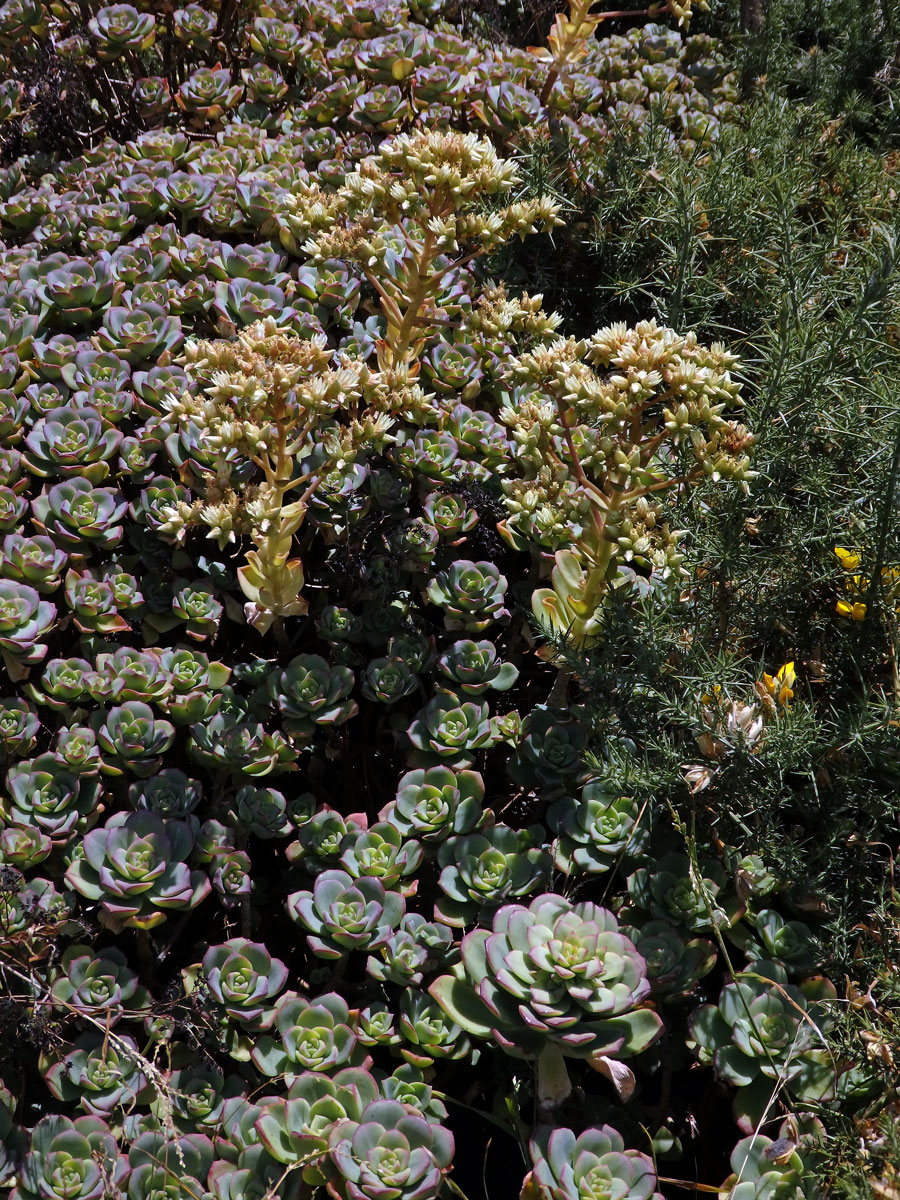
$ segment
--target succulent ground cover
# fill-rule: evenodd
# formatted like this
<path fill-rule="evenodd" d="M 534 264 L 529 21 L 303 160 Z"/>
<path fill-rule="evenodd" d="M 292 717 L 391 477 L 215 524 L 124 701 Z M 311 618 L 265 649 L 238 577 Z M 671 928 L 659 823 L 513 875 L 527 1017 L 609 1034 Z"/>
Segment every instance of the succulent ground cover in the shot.
<path fill-rule="evenodd" d="M 530 52 L 502 40 L 500 24 L 431 2 L 117 5 L 0 3 L 0 44 L 11 68 L 0 92 L 0 751 L 0 1180 L 14 1199 L 425 1200 L 438 1194 L 535 1200 L 645 1200 L 694 1183 L 742 1199 L 819 1194 L 836 1137 L 860 1111 L 876 1133 L 892 1061 L 871 988 L 847 982 L 847 999 L 867 1038 L 845 1018 L 825 921 L 796 869 L 766 845 L 745 794 L 774 780 L 801 805 L 807 778 L 825 792 L 852 754 L 828 743 L 811 650 L 799 632 L 773 633 L 758 595 L 743 624 L 722 599 L 752 591 L 724 574 L 710 531 L 775 513 L 783 449 L 734 344 L 757 333 L 721 337 L 706 276 L 703 312 L 673 301 L 665 242 L 645 315 L 612 307 L 589 328 L 550 307 L 535 280 L 566 290 L 553 258 L 607 241 L 624 154 L 643 164 L 640 204 L 684 215 L 666 189 L 727 154 L 748 127 L 728 49 L 690 28 L 692 6 L 669 3 L 648 22 L 605 37 L 597 9 L 576 0 Z M 869 622 L 868 717 L 856 739 L 872 755 L 888 721 L 899 586 L 891 548 L 896 450 L 885 496 L 829 540 L 828 620 L 838 642 Z M 615 243 L 629 304 L 644 250 L 643 224 Z M 846 300 L 808 308 L 844 356 Z M 892 910 L 887 902 L 869 930 L 890 960 Z M 893 304 L 892 262 L 883 257 L 873 304 Z M 874 839 L 880 775 L 865 794 Z M 780 595 L 768 573 L 758 593 Z"/>

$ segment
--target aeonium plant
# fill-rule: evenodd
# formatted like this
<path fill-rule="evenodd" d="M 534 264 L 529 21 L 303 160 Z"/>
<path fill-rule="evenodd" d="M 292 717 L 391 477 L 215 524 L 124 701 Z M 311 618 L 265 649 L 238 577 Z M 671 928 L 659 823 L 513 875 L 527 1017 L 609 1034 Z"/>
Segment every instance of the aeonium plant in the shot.
<path fill-rule="evenodd" d="M 501 161 L 489 140 L 436 130 L 401 135 L 385 143 L 333 192 L 324 193 L 318 184 L 285 193 L 278 217 L 282 243 L 297 254 L 301 238 L 312 233 L 302 248 L 318 265 L 338 258 L 359 263 L 384 316 L 384 335 L 375 343 L 377 366 L 347 352 L 335 352 L 322 334 L 300 339 L 271 316 L 245 329 L 233 342 L 187 342 L 183 360 L 194 388 L 165 399 L 167 429 L 192 425 L 223 461 L 204 481 L 205 499 L 167 505 L 161 530 L 181 540 L 190 524 L 204 524 L 221 548 L 245 534 L 255 543 L 238 573 L 249 622 L 264 632 L 276 620 L 306 614 L 303 565 L 291 549 L 316 495 L 337 472 L 386 448 L 400 416 L 419 425 L 435 421 L 437 411 L 418 382 L 421 355 L 440 312 L 438 304 L 458 269 L 504 242 L 557 223 L 557 206 L 549 200 L 517 201 L 497 209 L 493 202 L 509 193 L 518 181 L 515 165 Z M 255 474 L 241 476 L 228 465 L 230 460 L 253 463 Z"/>
<path fill-rule="evenodd" d="M 453 1190 L 449 1105 L 467 1104 L 467 1136 L 490 1088 L 531 1149 L 528 1200 L 648 1200 L 656 1185 L 648 1148 L 618 1100 L 671 1054 L 678 1080 L 686 1011 L 716 963 L 715 931 L 737 942 L 739 927 L 704 923 L 688 870 L 662 870 L 655 838 L 658 810 L 628 784 L 597 782 L 597 740 L 529 653 L 528 598 L 560 552 L 611 554 L 607 576 L 578 599 L 586 611 L 612 587 L 679 573 L 659 502 L 714 452 L 694 436 L 738 438 L 702 407 L 732 403 L 726 356 L 664 329 L 621 329 L 611 361 L 558 335 L 563 320 L 503 282 L 519 238 L 560 224 L 556 201 L 529 193 L 549 125 L 581 192 L 601 186 L 613 122 L 631 137 L 653 112 L 674 144 L 692 147 L 726 115 L 725 63 L 710 42 L 655 25 L 600 41 L 587 26 L 570 30 L 577 51 L 550 82 L 547 60 L 463 31 L 438 0 L 282 0 L 165 4 L 14 0 L 0 6 L 0 43 L 12 66 L 0 97 L 0 415 L 0 648 L 6 680 L 0 711 L 0 979 L 8 996 L 0 1021 L 0 1178 L 18 1200 L 308 1200 L 428 1200 Z M 775 891 L 740 924 L 746 957 L 777 959 L 801 990 L 812 946 Z M 697 1054 L 726 1080 L 739 1032 L 699 1016 Z M 589 542 L 594 510 L 611 509 L 633 440 L 648 456 L 629 475 L 599 551 Z M 684 387 L 690 428 L 657 443 L 661 413 Z M 59 100 L 58 136 L 78 149 L 67 163 L 46 143 L 45 106 Z M 767 997 L 749 997 L 772 1020 L 765 1043 L 774 1060 L 784 1016 Z M 731 917 L 731 892 L 704 861 L 702 882 Z M 584 1113 L 567 1104 L 569 1070 L 585 1093 Z M 539 1117 L 557 1128 L 530 1129 L 536 1066 Z M 781 711 L 786 674 L 765 690 Z M 455 1176 L 468 1189 L 468 1143 Z M 717 1043 L 698 1049 L 704 1019 Z M 634 912 L 620 909 L 630 877 Z"/>
<path fill-rule="evenodd" d="M 543 894 L 526 906 L 517 904 L 505 905 L 494 915 L 491 930 L 477 929 L 462 938 L 462 962 L 449 974 L 441 976 L 430 987 L 431 994 L 460 1027 L 481 1038 L 493 1041 L 510 1054 L 538 1059 L 538 1098 L 546 1107 L 560 1104 L 572 1092 L 564 1057 L 585 1058 L 628 1096 L 635 1084 L 632 1073 L 622 1060 L 637 1054 L 661 1036 L 663 1020 L 645 1003 L 650 992 L 646 965 L 631 941 L 620 932 L 614 914 L 591 902 L 572 904 L 556 894 Z"/>
<path fill-rule="evenodd" d="M 645 320 L 631 330 L 623 323 L 607 327 L 583 342 L 558 336 L 513 360 L 508 367 L 510 380 L 519 384 L 499 416 L 511 432 L 523 478 L 504 483 L 511 514 L 505 535 L 516 545 L 533 535 L 534 514 L 543 507 L 556 517 L 550 528 L 545 514 L 543 522 L 554 556 L 550 588 L 537 589 L 532 598 L 533 615 L 549 634 L 582 648 L 602 636 L 604 601 L 610 590 L 629 580 L 662 584 L 683 578 L 680 532 L 670 529 L 663 504 L 667 497 L 703 480 L 732 481 L 745 488 L 752 477 L 748 452 L 755 439 L 748 429 L 725 415 L 740 404 L 740 386 L 730 374 L 737 359 L 720 344 L 701 346 L 693 335 L 683 336 Z"/>

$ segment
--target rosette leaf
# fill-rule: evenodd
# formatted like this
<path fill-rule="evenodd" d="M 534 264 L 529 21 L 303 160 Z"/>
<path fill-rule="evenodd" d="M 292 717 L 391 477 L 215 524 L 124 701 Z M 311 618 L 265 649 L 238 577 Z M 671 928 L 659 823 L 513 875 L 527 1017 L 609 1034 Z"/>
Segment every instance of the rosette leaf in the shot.
<path fill-rule="evenodd" d="M 380 820 L 394 826 L 403 837 L 412 836 L 427 843 L 441 841 L 452 835 L 469 833 L 483 822 L 484 783 L 478 772 L 438 766 L 407 772 L 399 781 L 396 799 L 381 811 Z"/>
<path fill-rule="evenodd" d="M 835 1067 L 823 1033 L 833 1017 L 828 1008 L 837 995 L 831 982 L 820 977 L 807 980 L 798 987 L 788 984 L 785 970 L 776 963 L 758 962 L 723 988 L 717 1005 L 702 1005 L 691 1014 L 691 1036 L 701 1062 L 712 1064 L 719 1078 L 738 1087 L 734 1108 L 738 1125 L 745 1133 L 755 1130 L 775 1086 L 783 1086 L 800 1101 L 820 1101 L 834 1096 Z"/>
<path fill-rule="evenodd" d="M 380 880 L 371 877 L 355 878 L 343 871 L 329 870 L 319 875 L 312 890 L 292 893 L 287 900 L 288 911 L 294 921 L 308 930 L 307 942 L 318 957 L 334 960 L 345 957 L 349 951 L 358 949 L 371 950 L 385 944 L 405 913 L 405 904 L 402 894 L 386 890 Z"/>
<path fill-rule="evenodd" d="M 622 1136 L 610 1126 L 605 1125 L 598 1128 L 589 1128 L 577 1136 L 568 1128 L 538 1127 L 529 1146 L 533 1167 L 522 1189 L 522 1200 L 660 1200 L 660 1193 L 656 1192 L 657 1177 L 652 1158 L 635 1150 L 626 1150 Z"/>
<path fill-rule="evenodd" d="M 572 904 L 560 896 L 548 894 L 537 897 L 529 906 L 507 905 L 495 913 L 491 931 L 474 930 L 462 940 L 462 962 L 453 975 L 442 976 L 428 989 L 449 1015 L 468 1032 L 494 1041 L 511 1054 L 525 1057 L 536 1056 L 549 1047 L 566 1056 L 589 1058 L 604 1057 L 624 1058 L 640 1052 L 660 1036 L 663 1025 L 656 1013 L 642 1005 L 651 991 L 645 964 L 632 942 L 621 933 L 613 914 L 591 902 Z"/>
<path fill-rule="evenodd" d="M 477 751 L 492 744 L 493 734 L 488 705 L 473 701 L 461 701 L 452 695 L 438 694 L 417 714 L 407 731 L 411 743 L 419 753 L 412 757 L 427 765 L 442 764 L 451 768 L 466 768 L 471 766 Z"/>
<path fill-rule="evenodd" d="M 508 582 L 493 563 L 459 560 L 431 580 L 427 589 L 427 598 L 444 609 L 444 624 L 447 629 L 480 632 L 496 621 L 508 618 L 509 612 L 503 605 Z"/>
<path fill-rule="evenodd" d="M 346 1002 L 333 992 L 310 1001 L 288 992 L 277 1002 L 274 1023 L 281 1043 L 266 1035 L 256 1039 L 251 1055 L 252 1061 L 263 1074 L 271 1076 L 285 1074 L 291 1079 L 299 1072 L 318 1071 L 349 1065 L 358 1040 L 350 1025 L 350 1014 Z"/>
<path fill-rule="evenodd" d="M 450 838 L 438 848 L 438 864 L 442 869 L 438 884 L 444 894 L 435 904 L 436 917 L 453 927 L 463 927 L 473 921 L 485 918 L 500 905 L 534 892 L 547 880 L 551 867 L 551 860 L 544 843 L 544 829 L 537 825 L 520 831 L 498 824 L 481 832 Z"/>
<path fill-rule="evenodd" d="M 417 1112 L 396 1101 L 379 1100 L 368 1104 L 357 1122 L 347 1118 L 337 1123 L 329 1135 L 329 1147 L 332 1160 L 341 1178 L 333 1186 L 347 1200 L 369 1200 L 373 1197 L 391 1196 L 398 1200 L 428 1200 L 437 1195 L 452 1158 L 454 1145 L 451 1133 L 441 1126 L 430 1123 Z"/>
<path fill-rule="evenodd" d="M 136 929 L 150 929 L 164 922 L 170 910 L 184 910 L 196 907 L 209 893 L 211 885 L 203 872 L 190 870 L 185 862 L 195 841 L 190 826 L 184 822 L 166 821 L 155 812 L 115 813 L 103 827 L 90 831 L 83 840 L 84 857 L 73 861 L 66 872 L 66 883 L 89 901 L 98 902 L 112 923 Z"/>
<path fill-rule="evenodd" d="M 267 1029 L 275 1017 L 271 1003 L 287 982 L 288 973 L 284 963 L 270 955 L 264 945 L 241 938 L 235 938 L 209 949 L 203 959 L 201 967 L 203 978 L 211 995 L 229 1017 L 253 1029 Z"/>

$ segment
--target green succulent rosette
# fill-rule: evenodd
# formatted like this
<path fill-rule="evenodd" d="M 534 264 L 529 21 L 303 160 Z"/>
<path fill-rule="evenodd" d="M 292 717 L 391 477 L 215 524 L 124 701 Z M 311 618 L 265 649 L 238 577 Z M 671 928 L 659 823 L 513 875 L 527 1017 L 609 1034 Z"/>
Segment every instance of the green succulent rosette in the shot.
<path fill-rule="evenodd" d="M 564 1074 L 563 1057 L 618 1061 L 640 1053 L 660 1036 L 664 1025 L 657 1013 L 645 1003 L 651 991 L 645 964 L 632 942 L 620 932 L 614 914 L 590 902 L 572 904 L 561 896 L 544 893 L 528 905 L 506 905 L 495 914 L 491 930 L 476 929 L 462 938 L 461 962 L 452 973 L 439 977 L 428 990 L 459 1026 L 478 1038 L 492 1042 L 515 1057 L 542 1057 L 548 1070 Z M 567 1095 L 567 1080 L 559 1080 L 559 1090 Z"/>

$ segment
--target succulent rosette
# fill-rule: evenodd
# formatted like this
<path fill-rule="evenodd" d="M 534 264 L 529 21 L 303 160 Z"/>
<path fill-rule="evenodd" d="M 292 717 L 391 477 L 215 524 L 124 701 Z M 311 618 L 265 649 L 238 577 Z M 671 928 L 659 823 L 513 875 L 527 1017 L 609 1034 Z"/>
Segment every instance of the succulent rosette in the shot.
<path fill-rule="evenodd" d="M 433 998 L 425 993 L 405 990 L 402 994 L 399 1026 L 403 1041 L 401 1052 L 406 1061 L 426 1070 L 437 1059 L 457 1059 L 467 1056 L 471 1050 L 471 1042 L 467 1034 L 453 1021 Z"/>
<path fill-rule="evenodd" d="M 744 907 L 737 897 L 729 894 L 726 889 L 727 878 L 721 864 L 711 861 L 700 864 L 703 875 L 703 887 L 698 887 L 693 877 L 688 857 L 676 851 L 661 856 L 652 867 L 640 868 L 628 878 L 628 889 L 633 902 L 650 913 L 654 918 L 675 921 L 695 933 L 733 925 L 741 915 Z"/>
<path fill-rule="evenodd" d="M 11 824 L 0 830 L 0 862 L 25 870 L 42 862 L 50 855 L 53 846 L 49 836 L 39 829 L 30 826 Z"/>
<path fill-rule="evenodd" d="M 6 776 L 8 799 L 0 799 L 0 817 L 8 825 L 36 826 L 56 844 L 65 844 L 78 826 L 83 827 L 99 801 L 99 788 L 95 781 L 80 778 L 65 767 L 54 754 L 48 753 L 31 760 L 24 760 L 11 767 Z"/>
<path fill-rule="evenodd" d="M 393 1196 L 398 1200 L 425 1200 L 436 1195 L 453 1156 L 454 1142 L 449 1131 L 424 1119 L 418 1112 L 396 1101 L 376 1100 L 367 1105 L 356 1122 L 348 1117 L 336 1124 L 329 1135 L 329 1152 L 340 1177 L 332 1186 L 347 1200 L 369 1200 L 373 1197 Z"/>
<path fill-rule="evenodd" d="M 122 539 L 123 531 L 119 523 L 125 514 L 126 505 L 115 490 L 110 488 L 95 488 L 88 479 L 76 477 L 52 486 L 32 500 L 32 511 L 36 522 L 60 549 L 84 553 L 93 547 L 104 550 L 114 548 Z"/>
<path fill-rule="evenodd" d="M 91 722 L 102 754 L 103 771 L 112 775 L 128 773 L 144 778 L 153 774 L 161 764 L 161 755 L 173 744 L 175 729 L 169 722 L 157 718 L 152 708 L 142 701 L 132 700 L 124 704 L 92 714 Z"/>
<path fill-rule="evenodd" d="M 636 799 L 609 792 L 602 781 L 591 781 L 584 786 L 579 798 L 565 796 L 552 805 L 547 814 L 547 824 L 558 835 L 553 847 L 554 862 L 557 868 L 567 874 L 583 871 L 589 874 L 607 873 L 624 855 L 636 855 L 646 843 L 646 832 L 639 829 L 640 807 Z"/>
<path fill-rule="evenodd" d="M 229 847 L 223 847 L 212 855 L 210 866 L 210 878 L 213 890 L 217 894 L 222 905 L 227 909 L 232 909 L 240 905 L 245 897 L 249 898 L 253 890 L 253 882 L 251 876 L 251 861 L 248 853 Z"/>
<path fill-rule="evenodd" d="M 216 1064 L 200 1063 L 174 1070 L 168 1081 L 174 1098 L 175 1116 L 180 1126 L 187 1132 L 211 1133 L 221 1126 L 227 1099 L 241 1093 L 241 1081 L 235 1076 L 227 1076 Z"/>
<path fill-rule="evenodd" d="M 476 642 L 467 640 L 455 642 L 439 659 L 438 666 L 443 675 L 450 681 L 450 687 L 469 695 L 480 695 L 489 690 L 508 691 L 517 680 L 520 671 L 511 663 L 503 662 L 495 646 L 489 641 Z"/>
<path fill-rule="evenodd" d="M 419 687 L 416 675 L 402 659 L 387 657 L 371 660 L 367 667 L 361 689 L 363 695 L 368 699 L 387 704 L 394 704 L 410 694 Z"/>
<path fill-rule="evenodd" d="M 280 791 L 270 788 L 255 788 L 251 785 L 244 785 L 237 790 L 229 816 L 234 823 L 260 838 L 268 840 L 287 836 L 293 828 L 288 811 L 288 803 L 285 797 Z"/>
<path fill-rule="evenodd" d="M 40 477 L 56 476 L 65 477 L 81 476 L 93 483 L 99 483 L 109 475 L 109 460 L 115 454 L 122 440 L 122 434 L 113 428 L 106 427 L 97 409 L 85 407 L 70 409 L 40 419 L 26 437 L 24 461 L 30 472 Z"/>
<path fill-rule="evenodd" d="M 729 936 L 739 944 L 750 960 L 776 961 L 792 976 L 802 976 L 813 971 L 817 958 L 817 945 L 812 931 L 808 925 L 802 921 L 785 919 L 776 909 L 767 908 L 760 911 L 746 923 L 751 924 L 752 930 L 745 930 L 740 924 L 730 931 Z"/>
<path fill-rule="evenodd" d="M 822 1193 L 819 1183 L 822 1163 L 819 1144 L 824 1141 L 824 1131 L 818 1121 L 807 1118 L 799 1120 L 792 1116 L 782 1124 L 775 1139 L 758 1131 L 738 1141 L 730 1157 L 732 1172 L 721 1187 L 735 1200 L 767 1200 L 780 1197 L 797 1197 L 806 1200 L 820 1200 Z"/>
<path fill-rule="evenodd" d="M 523 720 L 516 742 L 515 752 L 507 766 L 508 773 L 515 782 L 527 786 L 535 778 L 546 787 L 560 789 L 586 782 L 590 774 L 585 763 L 585 752 L 587 748 L 587 734 L 585 728 L 572 713 L 538 704 Z"/>
<path fill-rule="evenodd" d="M 164 922 L 170 910 L 183 910 L 195 907 L 210 893 L 211 885 L 204 872 L 190 870 L 186 861 L 195 840 L 189 824 L 178 821 L 167 821 L 152 811 L 114 814 L 103 827 L 90 831 L 83 840 L 84 856 L 73 861 L 66 873 L 66 883 L 87 900 L 98 903 L 114 922 L 129 928 L 149 929 Z"/>
<path fill-rule="evenodd" d="M 329 1134 L 337 1121 L 344 1119 L 358 1120 L 366 1106 L 380 1098 L 378 1084 L 372 1074 L 362 1068 L 344 1068 L 331 1076 L 313 1071 L 306 1071 L 290 1085 L 287 1099 L 264 1101 L 255 1123 L 255 1129 L 269 1153 L 279 1162 L 285 1164 L 302 1164 L 302 1177 L 308 1184 L 320 1184 L 334 1175 L 334 1167 L 327 1159 Z"/>
<path fill-rule="evenodd" d="M 537 1055 L 549 1044 L 571 1057 L 630 1056 L 650 1045 L 663 1030 L 659 1016 L 643 1004 L 651 991 L 645 964 L 632 942 L 618 931 L 618 922 L 610 912 L 591 902 L 572 904 L 559 895 L 547 894 L 536 897 L 529 906 L 507 904 L 494 915 L 491 931 L 479 929 L 464 936 L 461 947 L 462 961 L 453 974 L 441 976 L 428 990 L 460 1027 L 519 1056 Z"/>
<path fill-rule="evenodd" d="M 462 629 L 471 632 L 481 632 L 494 622 L 509 617 L 508 610 L 503 607 L 508 582 L 493 563 L 459 560 L 430 580 L 427 590 L 428 599 L 444 609 L 444 622 L 447 629 Z"/>
<path fill-rule="evenodd" d="M 286 1074 L 290 1081 L 297 1074 L 310 1071 L 323 1071 L 350 1065 L 358 1041 L 351 1025 L 350 1011 L 345 1000 L 335 993 L 319 996 L 310 1001 L 293 993 L 285 993 L 276 1004 L 274 1024 L 276 1037 L 265 1034 L 255 1040 L 251 1056 L 253 1063 L 266 1076 Z"/>
<path fill-rule="evenodd" d="M 665 921 L 651 920 L 638 927 L 623 926 L 621 931 L 633 940 L 645 962 L 653 996 L 671 1002 L 688 1000 L 695 994 L 698 982 L 711 972 L 717 960 L 717 952 L 714 943 L 704 938 L 685 938 L 678 928 Z"/>
<path fill-rule="evenodd" d="M 478 750 L 490 746 L 494 733 L 487 704 L 473 701 L 462 701 L 451 695 L 439 694 L 432 698 L 416 716 L 407 731 L 408 738 L 417 752 L 413 757 L 416 765 L 444 765 L 451 768 L 467 768 L 471 766 Z"/>
<path fill-rule="evenodd" d="M 389 981 L 402 986 L 418 985 L 422 983 L 425 972 L 440 965 L 445 966 L 456 958 L 457 951 L 452 930 L 443 922 L 429 922 L 418 913 L 407 913 L 382 947 L 379 955 L 370 955 L 366 965 L 368 974 L 381 981 Z"/>
<path fill-rule="evenodd" d="M 209 948 L 201 964 L 202 977 L 210 993 L 228 1016 L 254 1029 L 267 1027 L 274 999 L 287 982 L 288 972 L 284 964 L 271 956 L 263 945 L 240 937 Z"/>
<path fill-rule="evenodd" d="M 81 1107 L 90 1114 L 107 1117 L 119 1110 L 132 1109 L 147 1086 L 147 1080 L 139 1065 L 137 1046 L 131 1038 L 118 1036 L 111 1040 L 102 1030 L 93 1030 L 78 1038 L 70 1051 L 61 1058 L 44 1055 L 44 1077 L 49 1089 L 57 1099 L 65 1101 L 77 1100 Z"/>
<path fill-rule="evenodd" d="M 464 834 L 479 826 L 485 819 L 482 807 L 484 784 L 479 772 L 459 769 L 454 771 L 447 767 L 438 766 L 406 772 L 399 781 L 396 798 L 381 811 L 380 821 L 393 825 L 402 836 L 413 836 L 425 842 L 440 841 L 454 834 Z"/>
<path fill-rule="evenodd" d="M 438 864 L 442 868 L 438 884 L 444 894 L 436 903 L 435 912 L 439 919 L 454 927 L 462 927 L 477 919 L 481 920 L 501 905 L 535 892 L 545 883 L 551 867 L 550 856 L 544 844 L 543 826 L 533 826 L 521 831 L 502 825 L 495 825 L 476 833 L 449 839 L 438 848 Z"/>
<path fill-rule="evenodd" d="M 622 1136 L 609 1125 L 588 1129 L 578 1135 L 568 1128 L 538 1127 L 529 1145 L 533 1166 L 522 1189 L 522 1200 L 659 1200 L 660 1193 L 656 1192 L 657 1176 L 653 1161 L 648 1155 L 626 1148 Z"/>
<path fill-rule="evenodd" d="M 36 712 L 28 701 L 16 696 L 0 697 L 0 748 L 7 759 L 25 756 L 33 747 L 41 724 Z"/>
<path fill-rule="evenodd" d="M 216 1152 L 212 1141 L 202 1133 L 178 1134 L 174 1137 L 172 1130 L 149 1129 L 138 1133 L 131 1144 L 128 1154 L 127 1200 L 144 1200 L 148 1197 L 159 1197 L 163 1200 L 178 1200 L 178 1195 L 201 1195 Z"/>
<path fill-rule="evenodd" d="M 270 697 L 283 715 L 286 729 L 294 736 L 305 740 L 312 737 L 317 726 L 341 725 L 357 712 L 356 702 L 347 699 L 354 683 L 353 673 L 347 667 L 332 667 L 318 655 L 301 655 L 291 660 L 286 670 L 271 676 L 268 685 Z"/>
<path fill-rule="evenodd" d="M 333 960 L 343 958 L 351 949 L 374 950 L 385 943 L 404 915 L 406 902 L 399 892 L 387 890 L 379 879 L 372 877 L 354 877 L 342 870 L 329 870 L 321 873 L 316 880 L 312 891 L 297 891 L 288 897 L 287 906 L 292 919 L 308 930 L 307 941 L 316 956 Z"/>
<path fill-rule="evenodd" d="M 29 537 L 18 533 L 10 533 L 3 539 L 0 572 L 4 578 L 26 584 L 44 595 L 51 593 L 60 586 L 60 576 L 68 560 L 68 555 L 56 546 L 50 538 L 42 536 Z"/>
<path fill-rule="evenodd" d="M 137 975 L 129 966 L 125 954 L 116 947 L 109 947 L 95 952 L 90 946 L 78 944 L 70 947 L 64 952 L 51 986 L 51 995 L 55 1003 L 67 1011 L 97 1017 L 111 1025 L 127 1012 L 130 1016 L 146 1011 L 149 1003 L 148 992 L 139 984 Z"/>
<path fill-rule="evenodd" d="M 378 878 L 386 888 L 397 885 L 402 878 L 413 874 L 424 858 L 424 849 L 415 839 L 404 840 L 394 825 L 386 822 L 378 822 L 365 829 L 350 829 L 341 843 L 340 863 L 353 878 Z"/>
<path fill-rule="evenodd" d="M 6 579 L 0 579 L 0 648 L 7 671 L 14 680 L 22 677 L 26 667 L 41 662 L 49 650 L 42 640 L 48 634 L 56 619 L 57 611 L 55 605 L 42 599 L 34 588 Z"/>
<path fill-rule="evenodd" d="M 788 984 L 785 969 L 776 963 L 759 961 L 723 988 L 717 1005 L 702 1005 L 691 1014 L 691 1037 L 701 1061 L 712 1064 L 720 1078 L 739 1088 L 733 1105 L 738 1126 L 747 1133 L 754 1129 L 767 1105 L 774 1086 L 783 1085 L 797 1099 L 814 1102 L 833 1097 L 835 1086 L 835 1063 L 822 1034 L 832 1020 L 836 990 L 827 978 L 813 977 L 796 986 Z"/>
<path fill-rule="evenodd" d="M 91 33 L 96 40 L 98 56 L 104 59 L 115 59 L 126 51 L 142 51 L 148 49 L 155 39 L 155 22 L 152 14 L 141 14 L 130 4 L 116 4 L 100 8 L 88 24 Z"/>
<path fill-rule="evenodd" d="M 63 1116 L 46 1116 L 33 1128 L 29 1150 L 23 1161 L 16 1186 L 11 1194 L 11 1200 L 101 1200 L 110 1180 L 120 1185 L 127 1170 L 127 1164 L 119 1155 L 115 1138 L 104 1120 L 95 1116 L 79 1117 L 73 1121 Z"/>

